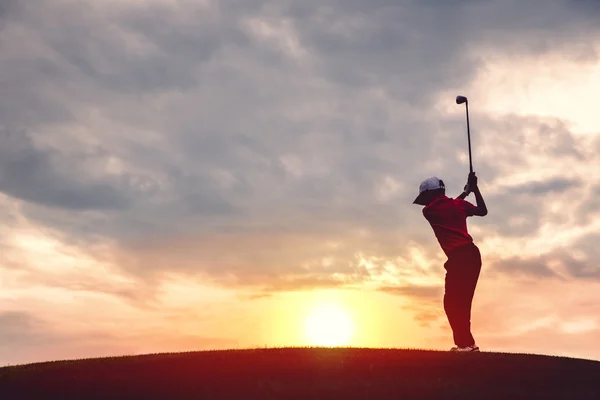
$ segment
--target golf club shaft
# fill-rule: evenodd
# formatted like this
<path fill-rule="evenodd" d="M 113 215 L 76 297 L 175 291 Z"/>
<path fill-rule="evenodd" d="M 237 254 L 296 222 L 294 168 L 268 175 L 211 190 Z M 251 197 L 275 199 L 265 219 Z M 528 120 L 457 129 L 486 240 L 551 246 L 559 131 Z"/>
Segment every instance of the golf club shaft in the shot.
<path fill-rule="evenodd" d="M 466 108 L 467 125 L 468 139 L 469 159 L 470 171 L 472 174 L 473 170 L 472 161 L 471 144 L 470 133 L 469 116 L 468 105 L 468 101 L 465 102 Z"/>

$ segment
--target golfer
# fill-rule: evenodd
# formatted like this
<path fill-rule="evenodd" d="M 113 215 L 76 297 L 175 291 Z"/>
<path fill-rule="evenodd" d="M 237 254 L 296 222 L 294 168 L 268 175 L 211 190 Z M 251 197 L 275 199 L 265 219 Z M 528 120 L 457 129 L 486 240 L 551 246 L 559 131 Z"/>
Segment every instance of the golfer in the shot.
<path fill-rule="evenodd" d="M 420 185 L 419 194 L 413 203 L 425 206 L 423 210 L 423 214 L 430 224 L 441 247 L 448 259 L 444 265 L 446 272 L 445 280 L 444 309 L 453 333 L 455 346 L 450 351 L 467 352 L 478 352 L 479 348 L 476 344 L 471 331 L 471 307 L 482 264 L 480 251 L 469 234 L 467 228 L 466 218 L 472 216 L 487 216 L 487 208 L 478 187 L 476 174 L 473 172 L 469 174 L 467 183 L 462 194 L 455 199 L 446 196 L 444 182 L 435 176 L 424 180 Z M 472 192 L 475 196 L 477 207 L 464 199 Z"/>

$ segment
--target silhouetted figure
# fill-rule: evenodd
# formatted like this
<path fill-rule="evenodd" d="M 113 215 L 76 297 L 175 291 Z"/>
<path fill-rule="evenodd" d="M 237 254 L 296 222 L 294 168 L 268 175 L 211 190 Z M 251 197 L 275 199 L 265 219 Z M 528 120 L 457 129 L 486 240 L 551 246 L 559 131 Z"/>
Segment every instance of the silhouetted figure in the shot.
<path fill-rule="evenodd" d="M 429 222 L 440 244 L 448 259 L 444 265 L 446 270 L 444 302 L 444 308 L 453 332 L 455 346 L 450 350 L 454 351 L 467 352 L 479 351 L 471 332 L 471 310 L 473 297 L 480 273 L 482 263 L 480 252 L 468 232 L 466 218 L 472 216 L 487 216 L 487 208 L 477 185 L 477 177 L 473 171 L 468 177 L 468 181 L 462 194 L 455 199 L 450 198 L 445 195 L 445 186 L 442 180 L 436 177 L 428 178 L 421 183 L 418 197 L 414 200 L 414 204 L 424 205 L 423 215 Z M 463 199 L 471 193 L 475 195 L 477 206 Z"/>

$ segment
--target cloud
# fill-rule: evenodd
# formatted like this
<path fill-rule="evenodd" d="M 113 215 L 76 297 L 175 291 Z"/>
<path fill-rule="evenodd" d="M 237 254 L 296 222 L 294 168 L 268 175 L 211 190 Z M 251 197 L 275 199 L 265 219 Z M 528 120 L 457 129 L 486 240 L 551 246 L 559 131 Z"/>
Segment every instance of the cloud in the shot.
<path fill-rule="evenodd" d="M 19 144 L 31 154 L 6 165 L 3 192 L 27 201 L 22 207 L 25 217 L 57 229 L 66 239 L 86 245 L 100 240 L 117 242 L 115 257 L 123 269 L 143 276 L 161 270 L 261 276 L 261 272 L 300 274 L 299 264 L 329 257 L 338 259 L 335 269 L 320 271 L 324 274 L 351 272 L 354 253 L 363 248 L 392 259 L 406 254 L 403 248 L 410 239 L 432 246 L 428 227 L 410 203 L 423 176 L 465 167 L 456 157 L 466 146 L 453 135 L 440 132 L 439 125 L 445 122 L 450 130 L 461 130 L 462 118 L 441 116 L 434 108 L 442 92 L 467 86 L 485 62 L 472 53 L 474 48 L 501 49 L 519 42 L 518 52 L 543 54 L 553 50 L 540 45 L 539 32 L 570 34 L 553 36 L 557 46 L 566 47 L 580 38 L 571 35 L 574 22 L 585 23 L 588 17 L 579 7 L 563 8 L 557 2 L 543 10 L 521 6 L 519 14 L 494 2 L 478 6 L 470 2 L 454 2 L 443 7 L 394 2 L 305 4 L 256 2 L 244 5 L 228 1 L 216 3 L 128 4 L 110 6 L 47 2 L 35 7 L 23 3 L 15 10 L 5 33 L 9 76 L 26 86 L 11 99 L 11 132 L 21 126 L 27 133 Z M 483 182 L 502 182 L 509 173 L 556 158 L 586 160 L 579 142 L 561 122 L 530 119 L 480 117 L 476 129 L 476 164 Z M 534 235 L 547 214 L 530 197 L 580 188 L 577 177 L 555 176 L 519 183 L 487 197 L 491 214 L 477 223 L 506 237 Z M 370 231 L 369 244 L 352 239 L 343 251 L 315 250 L 320 244 L 296 237 L 306 235 L 333 241 L 351 229 Z M 288 241 L 275 245 L 276 237 L 265 237 L 259 245 L 247 246 L 259 231 L 291 231 Z M 220 246 L 219 254 L 203 243 L 211 243 L 210 236 L 238 232 Z M 453 173 L 444 179 L 459 192 L 465 177 Z M 54 30 L 48 14 L 64 22 Z M 218 259 L 242 257 L 247 261 L 227 262 Z M 24 110 L 37 110 L 35 119 Z"/>
<path fill-rule="evenodd" d="M 2 130 L 0 144 L 0 191 L 13 197 L 39 204 L 52 207 L 64 208 L 76 211 L 90 209 L 105 210 L 126 209 L 128 205 L 128 200 L 124 193 L 118 188 L 118 182 L 110 183 L 79 176 L 68 170 L 70 160 L 66 159 L 63 155 L 50 151 L 44 151 L 36 148 L 26 133 Z"/>
<path fill-rule="evenodd" d="M 585 235 L 568 246 L 557 248 L 547 253 L 534 256 L 515 256 L 488 260 L 492 271 L 513 276 L 528 277 L 534 277 L 538 279 L 552 279 L 586 281 L 600 279 L 600 270 L 597 261 L 600 256 L 595 248 L 598 238 L 596 234 Z"/>
<path fill-rule="evenodd" d="M 13 238 L 16 221 L 26 221 L 91 263 L 84 270 L 45 271 L 41 259 L 4 257 L 0 273 L 22 268 L 13 284 L 99 295 L 140 307 L 157 294 L 166 275 L 175 274 L 236 289 L 247 288 L 254 296 L 323 287 L 374 285 L 382 291 L 425 303 L 415 317 L 426 324 L 443 317 L 431 308 L 439 291 L 434 282 L 445 258 L 419 208 L 411 204 L 420 181 L 430 175 L 442 175 L 452 195 L 460 193 L 468 173 L 463 109 L 452 103 L 457 93 L 475 97 L 471 117 L 475 166 L 490 213 L 487 217 L 468 220 L 470 229 L 497 277 L 512 275 L 523 280 L 594 282 L 598 276 L 593 226 L 600 180 L 596 175 L 598 140 L 574 133 L 571 122 L 546 116 L 491 112 L 477 105 L 513 93 L 501 86 L 475 85 L 475 79 L 492 68 L 497 57 L 513 60 L 559 58 L 576 66 L 597 62 L 598 7 L 592 2 L 545 1 L 544 6 L 523 2 L 421 1 L 193 1 L 182 0 L 167 2 L 107 2 L 88 4 L 66 1 L 12 2 L 2 17 L 0 61 L 5 84 L 0 106 L 0 190 L 13 208 L 0 227 Z M 33 242 L 23 254 L 38 254 Z M 410 277 L 427 281 L 412 287 Z M 564 244 L 551 240 L 560 234 Z"/>
<path fill-rule="evenodd" d="M 564 266 L 570 275 L 576 278 L 583 279 L 592 279 L 596 280 L 600 279 L 600 267 L 597 260 L 600 259 L 600 252 L 597 246 L 600 234 L 594 233 L 582 237 L 571 246 L 562 250 L 559 254 L 562 256 L 562 261 Z"/>
<path fill-rule="evenodd" d="M 3 328 L 0 334 L 0 345 L 7 346 L 10 344 L 21 344 L 24 342 L 41 342 L 44 340 L 44 336 L 38 328 L 43 325 L 37 318 L 26 312 L 10 311 L 5 312 L 0 312 L 0 322 Z"/>
<path fill-rule="evenodd" d="M 415 284 L 390 286 L 379 286 L 376 290 L 392 295 L 399 296 L 407 301 L 400 307 L 404 312 L 412 316 L 413 320 L 421 327 L 432 328 L 432 326 L 445 328 L 447 319 L 443 309 L 444 286 L 443 281 L 437 285 L 425 285 Z"/>
<path fill-rule="evenodd" d="M 578 180 L 563 178 L 556 178 L 545 181 L 534 181 L 519 185 L 517 187 L 511 188 L 508 194 L 524 193 L 531 196 L 546 196 L 555 192 L 562 192 L 571 188 L 580 186 L 581 182 Z"/>
<path fill-rule="evenodd" d="M 380 287 L 379 290 L 386 293 L 414 298 L 420 301 L 439 300 L 443 295 L 443 286 L 421 286 L 415 285 L 413 286 L 388 286 Z"/>
<path fill-rule="evenodd" d="M 543 256 L 532 259 L 525 259 L 517 257 L 513 257 L 495 262 L 492 267 L 494 271 L 513 276 L 517 275 L 520 276 L 530 276 L 538 278 L 554 278 L 559 277 L 549 264 L 551 264 L 552 258 L 547 256 Z"/>
<path fill-rule="evenodd" d="M 193 274 L 198 273 L 214 280 L 234 285 L 264 286 L 268 288 L 286 288 L 295 290 L 314 285 L 337 285 L 347 281 L 361 280 L 367 276 L 365 269 L 361 268 L 355 254 L 361 247 L 370 245 L 361 243 L 354 237 L 348 235 L 344 238 L 325 235 L 318 236 L 295 234 L 259 232 L 255 231 L 250 234 L 244 232 L 236 233 L 212 233 L 191 237 L 187 236 L 157 237 L 151 241 L 147 238 L 121 247 L 116 260 L 116 264 L 138 276 L 156 274 L 168 270 Z"/>
<path fill-rule="evenodd" d="M 3 328 L 0 334 L 0 365 L 13 365 L 18 363 L 37 362 L 41 360 L 62 360 L 113 356 L 117 354 L 133 354 L 178 351 L 184 349 L 188 351 L 218 347 L 223 348 L 233 348 L 237 346 L 237 340 L 221 337 L 208 337 L 204 335 L 181 333 L 174 344 L 173 337 L 155 329 L 137 326 L 132 331 L 124 333 L 111 332 L 104 327 L 99 327 L 78 332 L 74 330 L 68 332 L 28 312 L 16 311 L 0 312 L 0 322 Z"/>
<path fill-rule="evenodd" d="M 384 148 L 410 147 L 411 152 L 402 152 L 406 166 L 426 156 L 413 150 L 431 147 L 432 138 L 424 134 L 395 134 L 390 130 L 399 127 L 389 113 L 392 109 L 380 99 L 365 109 L 362 101 L 330 106 L 329 115 L 321 117 L 315 109 L 298 121 L 291 121 L 285 111 L 322 97 L 324 107 L 346 89 L 334 83 L 345 73 L 372 75 L 375 81 L 364 80 L 372 87 L 385 88 L 388 98 L 402 107 L 394 109 L 406 130 L 411 128 L 410 112 L 419 101 L 413 94 L 431 97 L 457 76 L 465 82 L 474 71 L 460 63 L 461 52 L 455 51 L 466 38 L 467 29 L 462 23 L 439 25 L 449 42 L 438 44 L 436 31 L 427 29 L 413 42 L 406 39 L 411 28 L 432 17 L 432 21 L 449 12 L 457 18 L 470 8 L 468 3 L 457 3 L 443 9 L 400 6 L 392 2 L 378 2 L 370 5 L 344 4 L 344 12 L 332 12 L 340 3 L 332 2 L 329 7 L 302 7 L 285 2 L 274 8 L 264 8 L 265 20 L 251 12 L 266 2 L 257 2 L 253 8 L 220 1 L 219 6 L 196 6 L 183 1 L 181 10 L 167 5 L 119 6 L 110 15 L 98 6 L 76 6 L 70 3 L 45 3 L 48 10 L 61 16 L 66 23 L 61 30 L 51 30 L 35 8 L 23 5 L 19 14 L 24 24 L 36 23 L 37 39 L 63 56 L 52 60 L 55 69 L 64 70 L 64 78 L 78 76 L 82 86 L 103 88 L 94 97 L 87 100 L 78 92 L 71 92 L 80 104 L 102 104 L 106 116 L 129 119 L 110 100 L 115 99 L 133 113 L 128 122 L 139 123 L 136 104 L 121 94 L 121 90 L 139 92 L 148 89 L 174 96 L 165 112 L 183 105 L 177 116 L 187 117 L 177 122 L 174 115 L 159 113 L 149 118 L 169 130 L 169 139 L 182 159 L 178 165 L 164 165 L 164 160 L 156 161 L 170 181 L 182 185 L 171 188 L 178 192 L 190 187 L 205 188 L 202 195 L 184 194 L 188 201 L 201 209 L 228 208 L 228 194 L 256 198 L 262 186 L 252 172 L 263 167 L 263 178 L 272 182 L 281 181 L 287 171 L 278 159 L 293 148 L 301 151 L 295 156 L 302 166 L 308 161 L 306 153 L 314 152 L 315 146 L 339 143 L 343 146 L 337 154 L 330 146 L 321 156 L 324 176 L 286 181 L 287 195 L 312 194 L 318 202 L 335 195 L 327 183 L 336 176 L 349 184 L 348 194 L 356 196 L 358 187 L 373 189 L 374 178 L 402 168 Z M 316 64 L 302 68 L 281 55 L 274 74 L 265 75 L 273 58 L 266 58 L 266 51 L 273 51 L 273 44 L 243 24 L 258 19 L 263 30 L 273 29 L 282 20 L 290 22 L 279 27 L 296 38 Z M 210 178 L 194 175 L 184 178 L 189 171 L 206 171 L 219 167 L 220 177 L 233 185 L 229 193 L 220 195 L 222 188 L 211 186 Z M 275 83 L 274 90 L 268 90 L 257 83 L 267 78 L 274 82 L 292 75 L 315 88 L 303 91 L 288 79 L 286 90 Z M 261 110 L 271 108 L 272 114 L 267 121 L 282 129 L 259 127 L 256 120 Z M 231 72 L 218 93 L 210 79 L 217 78 L 216 71 Z M 133 156 L 147 156 L 140 143 L 133 142 Z M 112 17 L 120 28 L 109 31 L 102 29 Z M 414 120 L 411 131 L 428 130 L 427 125 Z M 212 95 L 212 105 L 199 95 L 198 87 Z M 226 102 L 235 118 L 230 119 L 220 109 Z M 363 110 L 353 122 L 346 112 L 351 110 Z M 234 51 L 248 55 L 244 65 L 239 63 Z M 110 59 L 110 72 L 101 73 L 98 69 Z M 397 16 L 406 23 L 386 24 Z M 132 51 L 133 42 L 147 51 Z M 314 81 L 314 76 L 326 78 L 329 83 Z M 324 128 L 325 132 L 316 135 L 309 131 Z M 423 79 L 411 77 L 411 73 L 423 74 Z M 72 13 L 86 18 L 65 18 Z M 236 121 L 249 125 L 244 131 Z M 89 41 L 92 32 L 102 32 Z M 309 139 L 302 152 L 303 138 Z M 355 57 L 357 62 L 349 63 L 348 57 Z M 149 67 L 162 73 L 146 72 Z M 440 79 L 424 79 L 432 74 Z M 355 122 L 365 125 L 357 130 Z M 170 78 L 185 80 L 179 84 Z M 175 27 L 162 30 L 156 26 Z M 285 118 L 275 116 L 280 110 Z M 57 85 L 67 86 L 59 79 Z M 435 85 L 428 89 L 423 83 Z M 346 113 L 346 121 L 339 116 Z"/>

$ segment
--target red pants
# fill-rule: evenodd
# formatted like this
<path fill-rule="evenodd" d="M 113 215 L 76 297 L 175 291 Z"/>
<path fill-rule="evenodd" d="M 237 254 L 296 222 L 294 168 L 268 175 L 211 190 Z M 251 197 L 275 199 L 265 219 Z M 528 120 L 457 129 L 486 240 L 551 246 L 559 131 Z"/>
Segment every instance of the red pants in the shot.
<path fill-rule="evenodd" d="M 443 265 L 446 270 L 444 302 L 444 308 L 450 325 L 452 329 L 455 344 L 459 347 L 464 347 L 474 345 L 475 341 L 471 332 L 471 311 L 472 303 L 482 264 L 481 255 L 477 246 L 473 244 L 469 244 L 460 247 L 451 251 L 448 255 L 448 261 Z"/>

